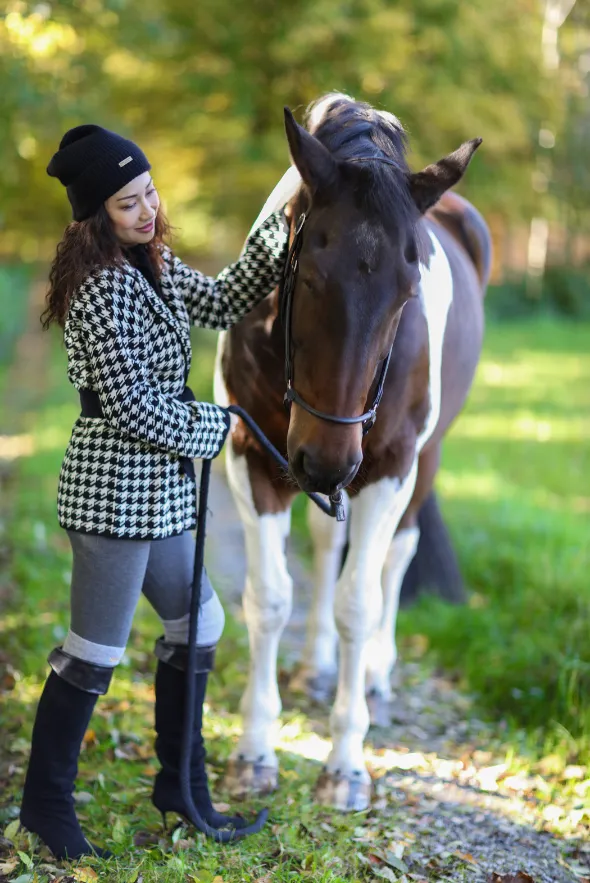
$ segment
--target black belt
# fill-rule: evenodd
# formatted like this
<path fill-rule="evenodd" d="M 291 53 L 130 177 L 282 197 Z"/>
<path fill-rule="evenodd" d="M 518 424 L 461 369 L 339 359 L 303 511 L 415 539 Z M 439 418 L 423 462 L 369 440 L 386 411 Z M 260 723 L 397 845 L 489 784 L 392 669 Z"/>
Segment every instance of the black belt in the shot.
<path fill-rule="evenodd" d="M 98 418 L 104 418 L 104 413 L 99 395 L 95 391 L 87 389 L 79 390 L 81 410 L 81 417 Z M 193 459 L 188 457 L 180 457 L 179 460 L 181 471 L 191 478 L 192 480 L 196 480 L 194 465 Z M 189 386 L 185 386 L 181 395 L 175 398 L 181 402 L 190 402 L 196 400 L 194 394 Z"/>

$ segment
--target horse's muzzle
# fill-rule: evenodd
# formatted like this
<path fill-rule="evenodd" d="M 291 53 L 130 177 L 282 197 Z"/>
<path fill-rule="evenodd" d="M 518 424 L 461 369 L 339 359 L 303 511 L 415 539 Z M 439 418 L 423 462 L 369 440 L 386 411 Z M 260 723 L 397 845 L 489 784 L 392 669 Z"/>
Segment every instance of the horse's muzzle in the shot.
<path fill-rule="evenodd" d="M 304 446 L 300 446 L 290 461 L 291 473 L 302 490 L 308 493 L 313 492 L 331 495 L 348 486 L 354 479 L 362 461 L 362 454 L 354 463 L 332 464 L 318 453 L 311 450 Z"/>

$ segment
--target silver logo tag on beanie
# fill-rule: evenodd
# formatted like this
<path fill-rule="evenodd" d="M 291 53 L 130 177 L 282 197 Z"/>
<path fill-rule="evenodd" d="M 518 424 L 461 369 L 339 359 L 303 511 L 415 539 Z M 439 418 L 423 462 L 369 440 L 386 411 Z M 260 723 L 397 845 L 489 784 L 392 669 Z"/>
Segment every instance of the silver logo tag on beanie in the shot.
<path fill-rule="evenodd" d="M 119 167 L 122 167 L 126 165 L 133 160 L 133 156 L 129 156 L 123 160 L 118 163 Z"/>

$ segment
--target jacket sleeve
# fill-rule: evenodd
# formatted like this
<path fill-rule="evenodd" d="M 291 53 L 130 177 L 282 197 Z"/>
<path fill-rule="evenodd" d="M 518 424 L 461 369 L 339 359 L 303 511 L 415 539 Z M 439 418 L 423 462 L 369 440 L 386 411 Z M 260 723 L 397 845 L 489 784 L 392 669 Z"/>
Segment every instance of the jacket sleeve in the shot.
<path fill-rule="evenodd" d="M 210 329 L 221 330 L 230 328 L 276 287 L 280 281 L 287 255 L 289 233 L 282 211 L 277 211 L 269 217 L 247 240 L 242 254 L 238 260 L 223 270 L 216 278 L 206 276 L 189 267 L 176 257 L 173 258 L 172 275 L 174 284 L 184 299 L 192 324 Z"/>
<path fill-rule="evenodd" d="M 146 372 L 146 367 L 134 352 L 133 343 L 125 329 L 125 310 L 133 309 L 133 304 L 121 303 L 118 293 L 103 292 L 100 297 L 90 301 L 92 314 L 81 326 L 96 388 L 106 420 L 120 431 L 131 437 L 163 450 L 192 458 L 213 458 L 221 451 L 229 426 L 229 414 L 214 404 L 193 402 L 183 403 L 172 397 L 164 395 L 154 386 Z"/>

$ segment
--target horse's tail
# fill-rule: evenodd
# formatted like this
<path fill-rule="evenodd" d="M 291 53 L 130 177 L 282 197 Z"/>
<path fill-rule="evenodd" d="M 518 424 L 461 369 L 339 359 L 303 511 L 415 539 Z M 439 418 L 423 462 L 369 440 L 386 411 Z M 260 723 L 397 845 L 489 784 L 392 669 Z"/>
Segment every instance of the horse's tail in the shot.
<path fill-rule="evenodd" d="M 412 604 L 422 591 L 437 595 L 444 600 L 457 605 L 466 601 L 466 594 L 458 562 L 449 533 L 443 520 L 434 490 L 421 507 L 418 518 L 420 536 L 416 554 L 407 571 L 403 581 L 400 600 L 403 605 Z"/>

